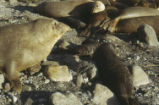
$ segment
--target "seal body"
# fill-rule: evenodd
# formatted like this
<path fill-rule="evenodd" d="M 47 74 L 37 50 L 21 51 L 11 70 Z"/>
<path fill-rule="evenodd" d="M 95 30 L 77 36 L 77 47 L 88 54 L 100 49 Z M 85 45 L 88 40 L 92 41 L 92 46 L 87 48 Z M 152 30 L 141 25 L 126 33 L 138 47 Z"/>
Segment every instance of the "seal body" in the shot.
<path fill-rule="evenodd" d="M 77 1 L 69 1 L 53 2 L 45 2 L 41 4 L 36 7 L 37 12 L 43 15 L 55 18 L 68 24 L 76 28 L 81 28 L 85 27 L 86 23 L 88 23 L 89 20 L 91 16 L 92 12 L 98 12 L 105 9 L 105 7 L 103 3 L 99 1 L 94 2 L 93 0 L 79 0 Z M 93 11 L 93 8 L 95 8 L 95 11 Z"/>
<path fill-rule="evenodd" d="M 119 100 L 121 104 L 122 105 L 138 105 L 138 103 L 134 98 L 133 93 L 132 76 L 130 73 L 130 71 L 128 69 L 120 60 L 111 49 L 107 44 L 101 44 L 96 50 L 93 55 L 93 59 L 97 67 L 98 71 L 98 75 L 100 79 L 103 83 L 103 84 L 107 86 L 115 93 Z"/>
<path fill-rule="evenodd" d="M 39 19 L 32 22 L 23 24 L 19 24 L 11 25 L 0 27 L 0 67 L 4 73 L 5 77 L 10 81 L 13 88 L 15 90 L 19 93 L 21 92 L 22 87 L 19 78 L 19 72 L 35 65 L 39 63 L 47 57 L 51 51 L 54 45 L 69 28 L 69 27 L 63 24 L 56 21 L 54 21 L 50 19 Z"/>
<path fill-rule="evenodd" d="M 159 11 L 157 9 L 142 7 L 129 7 L 131 8 L 127 8 L 122 11 L 119 16 L 118 16 L 112 21 L 112 25 L 109 30 L 110 32 L 114 32 L 115 30 L 115 28 L 119 21 L 125 19 L 134 18 L 138 17 L 151 16 L 159 16 Z"/>
<path fill-rule="evenodd" d="M 58 18 L 71 17 L 69 16 L 80 19 L 85 17 L 82 17 L 87 15 L 85 14 L 89 15 L 91 11 L 90 5 L 94 4 L 93 3 L 93 1 L 91 0 L 79 0 L 77 1 L 69 1 L 53 2 L 44 2 L 36 7 L 37 12 L 43 15 L 55 18 Z"/>
<path fill-rule="evenodd" d="M 158 29 L 159 25 L 158 27 L 159 21 L 159 16 L 149 16 L 145 17 L 141 17 L 126 19 L 119 21 L 119 22 L 116 27 L 115 32 L 126 33 L 138 32 L 137 31 L 137 30 L 141 25 L 146 24 L 150 25 L 151 26 L 155 29 L 157 35 L 159 38 L 159 27 Z"/>

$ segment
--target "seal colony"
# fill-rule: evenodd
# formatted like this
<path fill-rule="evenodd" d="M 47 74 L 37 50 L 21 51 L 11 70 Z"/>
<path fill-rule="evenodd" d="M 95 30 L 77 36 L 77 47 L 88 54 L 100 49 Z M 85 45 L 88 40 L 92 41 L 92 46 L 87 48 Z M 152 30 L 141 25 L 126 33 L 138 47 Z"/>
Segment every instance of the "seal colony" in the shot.
<path fill-rule="evenodd" d="M 51 19 L 38 19 L 34 21 L 29 23 L 21 24 L 17 24 L 0 27 L 0 67 L 6 79 L 10 81 L 11 85 L 12 88 L 19 93 L 21 93 L 22 89 L 22 87 L 21 83 L 19 79 L 19 72 L 40 63 L 42 61 L 48 56 L 52 49 L 55 43 L 61 38 L 64 33 L 70 29 L 67 25 L 64 25 L 64 24 Z"/>
<path fill-rule="evenodd" d="M 39 19 L 29 23 L 12 25 L 1 27 L 0 28 L 0 67 L 5 76 L 5 78 L 9 80 L 13 89 L 19 93 L 22 91 L 22 87 L 21 83 L 19 79 L 19 72 L 38 64 L 42 61 L 48 56 L 54 45 L 62 36 L 62 35 L 71 28 L 63 24 L 58 22 L 51 19 Z M 87 0 L 82 0 L 78 1 L 73 1 L 51 2 L 45 2 L 35 7 L 38 12 L 46 16 L 52 17 L 57 19 L 72 18 L 78 21 L 78 19 L 88 23 L 89 21 L 88 30 L 92 27 L 96 27 L 100 25 L 105 19 L 110 18 L 108 12 L 112 13 L 113 12 L 119 16 L 111 17 L 112 21 L 112 25 L 110 28 L 110 32 L 132 32 L 136 29 L 132 30 L 132 26 L 128 26 L 131 28 L 126 29 L 128 25 L 134 25 L 134 27 L 138 26 L 146 22 L 153 26 L 157 28 L 154 21 L 158 20 L 159 11 L 151 8 L 137 7 L 132 7 L 124 9 L 121 13 L 117 7 L 110 7 L 109 10 L 106 6 L 106 10 L 102 2 L 97 1 Z M 94 52 L 92 52 L 92 58 L 96 65 L 98 69 L 99 74 L 101 81 L 113 91 L 117 96 L 120 101 L 121 105 L 138 105 L 138 102 L 135 100 L 133 90 L 132 80 L 131 78 L 132 76 L 127 67 L 126 67 L 109 47 L 107 44 L 103 44 L 99 45 L 98 44 L 93 47 Z M 88 47 L 80 48 L 86 52 L 84 53 L 90 54 L 85 50 L 87 49 L 91 51 L 93 50 Z M 126 3 L 126 0 L 117 0 L 116 2 Z M 137 1 L 133 2 L 133 0 L 130 0 L 134 6 Z M 152 16 L 154 20 L 149 22 L 148 21 Z M 138 19 L 141 22 L 137 23 Z M 111 0 L 110 3 L 113 1 Z M 41 54 L 38 53 L 41 52 Z"/>

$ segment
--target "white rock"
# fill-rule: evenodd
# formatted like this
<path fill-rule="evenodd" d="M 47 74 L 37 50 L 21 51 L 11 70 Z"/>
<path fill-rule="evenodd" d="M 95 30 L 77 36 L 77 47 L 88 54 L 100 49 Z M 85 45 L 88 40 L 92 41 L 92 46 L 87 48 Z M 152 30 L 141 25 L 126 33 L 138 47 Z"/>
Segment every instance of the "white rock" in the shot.
<path fill-rule="evenodd" d="M 143 85 L 145 85 L 151 82 L 150 81 L 150 80 L 148 76 L 141 67 L 137 65 L 133 65 L 132 69 L 133 73 L 133 85 L 136 87 Z"/>
<path fill-rule="evenodd" d="M 81 88 L 79 87 L 81 87 L 83 82 L 84 82 L 83 77 L 80 73 L 77 77 L 76 83 L 77 87 Z"/>
<path fill-rule="evenodd" d="M 82 103 L 80 101 L 74 94 L 70 93 L 69 93 L 65 95 L 59 92 L 55 92 L 57 93 L 53 93 L 51 96 L 51 99 L 52 105 L 82 105 Z"/>
<path fill-rule="evenodd" d="M 3 74 L 0 74 L 0 89 L 4 88 L 2 87 L 2 83 L 3 84 L 5 79 L 4 78 Z"/>
<path fill-rule="evenodd" d="M 56 81 L 63 81 L 67 82 L 71 81 L 73 77 L 72 76 L 70 72 L 69 71 L 67 66 L 60 66 L 56 65 L 58 66 L 54 65 L 56 66 L 51 65 L 47 67 L 49 68 L 46 70 L 46 73 L 51 80 Z"/>
<path fill-rule="evenodd" d="M 95 89 L 93 92 L 94 94 L 94 96 L 92 100 L 95 104 L 100 105 L 119 105 L 118 99 L 116 97 L 112 92 L 111 90 L 104 86 L 100 84 L 96 84 Z"/>

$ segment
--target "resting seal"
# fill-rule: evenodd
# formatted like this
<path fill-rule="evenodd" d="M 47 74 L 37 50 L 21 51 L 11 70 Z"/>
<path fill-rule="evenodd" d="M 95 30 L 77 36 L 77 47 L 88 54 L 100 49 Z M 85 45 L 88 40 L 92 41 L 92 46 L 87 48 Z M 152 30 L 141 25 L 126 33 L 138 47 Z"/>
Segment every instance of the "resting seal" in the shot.
<path fill-rule="evenodd" d="M 94 8 L 96 8 L 94 12 L 98 12 L 104 10 L 105 8 L 104 4 L 102 2 L 98 1 L 94 2 L 93 0 L 80 0 L 76 1 L 69 1 L 53 2 L 44 2 L 41 4 L 40 4 L 35 8 L 37 12 L 43 15 L 55 18 L 60 20 L 64 20 L 64 22 L 74 24 L 80 24 L 79 20 L 83 22 L 87 23 L 90 17 L 91 17 L 93 7 Z M 67 22 L 68 21 L 70 22 Z"/>
<path fill-rule="evenodd" d="M 119 21 L 114 31 L 115 32 L 124 33 L 128 33 L 137 32 L 137 30 L 141 25 L 146 24 L 150 25 L 151 26 L 155 29 L 157 35 L 159 38 L 159 27 L 158 29 L 159 25 L 158 27 L 159 21 L 159 16 L 148 16 L 146 17 L 141 17 L 126 19 Z"/>
<path fill-rule="evenodd" d="M 21 24 L 17 24 L 0 27 L 0 68 L 2 68 L 0 71 L 3 71 L 5 78 L 9 80 L 13 89 L 19 93 L 21 93 L 22 89 L 22 87 L 21 83 L 19 79 L 19 72 L 40 63 L 43 60 L 48 56 L 52 49 L 54 45 L 61 37 L 64 33 L 70 29 L 69 27 L 63 24 L 51 19 L 38 19 L 34 21 L 29 23 Z"/>
<path fill-rule="evenodd" d="M 127 8 L 122 11 L 119 16 L 115 18 L 112 22 L 112 25 L 109 30 L 110 32 L 114 32 L 116 27 L 116 26 L 120 20 L 126 19 L 139 17 L 150 16 L 159 16 L 159 11 L 157 9 L 142 7 L 129 7 L 131 8 Z"/>

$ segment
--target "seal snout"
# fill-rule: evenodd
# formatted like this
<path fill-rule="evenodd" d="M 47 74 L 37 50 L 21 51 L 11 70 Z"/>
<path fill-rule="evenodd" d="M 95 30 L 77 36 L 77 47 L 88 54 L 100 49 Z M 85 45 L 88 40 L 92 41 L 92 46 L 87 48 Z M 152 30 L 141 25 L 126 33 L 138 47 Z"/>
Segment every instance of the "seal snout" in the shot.
<path fill-rule="evenodd" d="M 53 20 L 52 25 L 53 30 L 59 30 L 56 32 L 64 33 L 68 31 L 69 29 L 70 31 L 70 27 L 67 25 L 63 23 L 55 21 L 54 22 Z"/>

